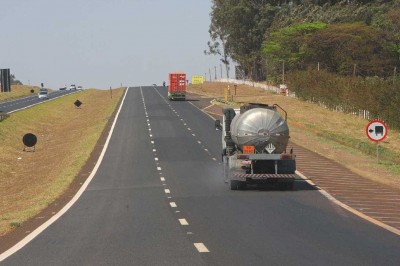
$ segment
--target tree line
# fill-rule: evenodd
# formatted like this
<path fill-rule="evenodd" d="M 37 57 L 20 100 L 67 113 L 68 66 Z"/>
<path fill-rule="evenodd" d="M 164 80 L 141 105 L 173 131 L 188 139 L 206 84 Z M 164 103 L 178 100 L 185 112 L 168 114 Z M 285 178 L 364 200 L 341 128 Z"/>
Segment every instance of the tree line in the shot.
<path fill-rule="evenodd" d="M 206 53 L 211 54 L 219 54 L 227 69 L 231 60 L 238 65 L 247 79 L 258 81 L 270 80 L 282 83 L 282 70 L 286 72 L 287 81 L 296 94 L 309 100 L 308 92 L 314 92 L 319 100 L 324 99 L 330 105 L 335 97 L 335 102 L 345 106 L 352 102 L 357 102 L 356 106 L 361 106 L 354 92 L 365 94 L 372 99 L 378 95 L 372 94 L 379 90 L 379 106 L 369 101 L 367 109 L 377 116 L 382 116 L 382 111 L 393 105 L 393 91 L 400 67 L 400 0 L 345 0 L 329 1 L 315 0 L 293 1 L 243 0 L 213 0 L 211 9 L 210 39 Z M 338 97 L 339 90 L 345 90 L 336 86 L 321 87 L 321 82 L 315 82 L 315 77 L 309 77 L 310 73 L 317 73 L 319 77 L 330 78 L 331 84 L 338 81 L 331 74 L 347 80 L 344 84 L 353 84 L 346 87 L 347 92 Z M 377 79 L 383 81 L 379 83 L 380 89 L 373 92 L 369 89 L 377 84 Z M 384 118 L 393 117 L 393 111 L 387 111 Z"/>

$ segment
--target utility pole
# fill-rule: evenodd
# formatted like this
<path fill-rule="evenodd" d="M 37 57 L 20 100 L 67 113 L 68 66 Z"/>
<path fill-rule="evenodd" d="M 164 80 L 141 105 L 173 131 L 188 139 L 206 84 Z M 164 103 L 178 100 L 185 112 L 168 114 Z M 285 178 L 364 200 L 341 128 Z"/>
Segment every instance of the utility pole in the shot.
<path fill-rule="evenodd" d="M 282 84 L 285 84 L 285 62 L 283 62 L 282 67 Z"/>
<path fill-rule="evenodd" d="M 320 71 L 320 62 L 318 62 L 317 67 L 318 71 Z"/>
<path fill-rule="evenodd" d="M 220 64 L 221 78 L 221 80 L 223 75 L 222 64 Z"/>
<path fill-rule="evenodd" d="M 217 70 L 216 66 L 214 66 L 215 74 L 215 82 L 217 79 Z"/>
<path fill-rule="evenodd" d="M 211 78 L 211 68 L 209 68 L 209 72 L 210 82 L 212 81 Z"/>

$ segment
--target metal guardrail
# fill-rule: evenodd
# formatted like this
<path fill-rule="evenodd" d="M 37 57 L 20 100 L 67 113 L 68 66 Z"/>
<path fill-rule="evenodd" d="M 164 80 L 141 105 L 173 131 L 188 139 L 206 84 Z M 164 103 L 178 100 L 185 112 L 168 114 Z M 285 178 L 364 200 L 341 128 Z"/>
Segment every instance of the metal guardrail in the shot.
<path fill-rule="evenodd" d="M 7 113 L 5 113 L 0 111 L 0 122 L 9 117 L 10 115 Z"/>

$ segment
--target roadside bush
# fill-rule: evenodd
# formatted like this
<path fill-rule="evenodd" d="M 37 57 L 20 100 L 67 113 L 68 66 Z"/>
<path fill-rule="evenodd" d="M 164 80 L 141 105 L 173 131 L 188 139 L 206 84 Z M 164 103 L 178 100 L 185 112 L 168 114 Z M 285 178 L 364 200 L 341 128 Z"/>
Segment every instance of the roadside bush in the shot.
<path fill-rule="evenodd" d="M 367 110 L 370 114 L 370 119 L 378 118 L 383 120 L 392 128 L 400 129 L 400 82 L 376 77 L 370 77 L 366 78 L 360 77 L 351 77 L 339 76 L 326 71 L 308 70 L 306 71 L 295 71 L 287 73 L 287 82 L 291 91 L 295 92 L 297 97 L 304 100 L 319 103 L 327 108 L 339 110 L 348 113 L 356 112 L 359 110 Z"/>

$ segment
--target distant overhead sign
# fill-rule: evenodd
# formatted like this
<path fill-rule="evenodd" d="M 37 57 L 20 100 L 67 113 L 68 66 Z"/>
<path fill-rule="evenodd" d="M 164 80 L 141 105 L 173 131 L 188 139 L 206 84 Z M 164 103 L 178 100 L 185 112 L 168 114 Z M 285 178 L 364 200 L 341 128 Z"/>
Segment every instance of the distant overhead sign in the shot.
<path fill-rule="evenodd" d="M 204 82 L 204 76 L 192 76 L 192 84 L 203 84 Z"/>
<path fill-rule="evenodd" d="M 374 120 L 370 122 L 369 123 L 366 128 L 366 133 L 369 139 L 373 141 L 377 142 L 381 141 L 387 137 L 388 132 L 388 128 L 386 124 L 382 121 L 378 120 Z"/>

